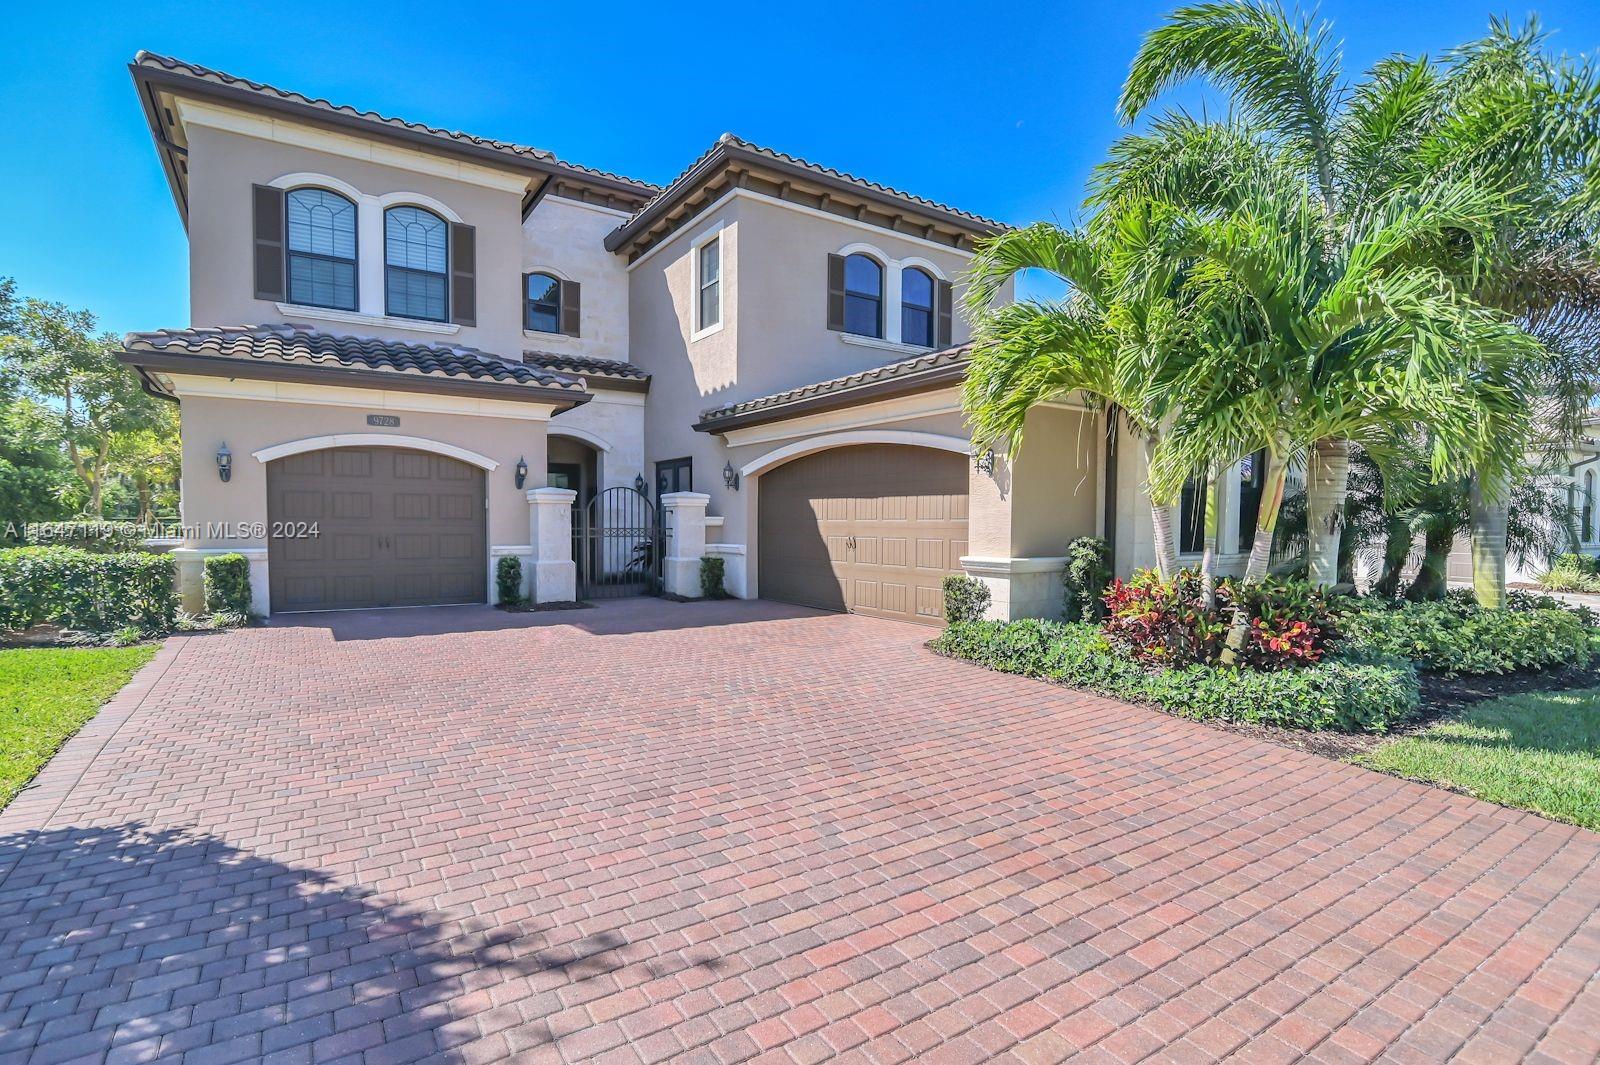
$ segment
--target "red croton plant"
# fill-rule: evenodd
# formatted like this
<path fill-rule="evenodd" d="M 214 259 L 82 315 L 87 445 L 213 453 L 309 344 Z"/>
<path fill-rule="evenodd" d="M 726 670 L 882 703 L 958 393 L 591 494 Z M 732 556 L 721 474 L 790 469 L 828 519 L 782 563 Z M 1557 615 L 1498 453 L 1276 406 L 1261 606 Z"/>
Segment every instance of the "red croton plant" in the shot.
<path fill-rule="evenodd" d="M 1236 600 L 1251 615 L 1250 638 L 1240 663 L 1250 669 L 1275 670 L 1310 664 L 1321 660 L 1335 634 L 1332 616 L 1325 598 L 1307 583 L 1272 580 L 1242 588 L 1227 579 L 1218 584 L 1215 609 L 1204 607 L 1199 572 L 1185 569 L 1166 582 L 1153 571 L 1142 571 L 1127 582 L 1116 579 L 1103 595 L 1108 615 L 1101 629 L 1111 645 L 1143 664 L 1178 667 L 1194 663 L 1214 664 L 1219 660 Z"/>

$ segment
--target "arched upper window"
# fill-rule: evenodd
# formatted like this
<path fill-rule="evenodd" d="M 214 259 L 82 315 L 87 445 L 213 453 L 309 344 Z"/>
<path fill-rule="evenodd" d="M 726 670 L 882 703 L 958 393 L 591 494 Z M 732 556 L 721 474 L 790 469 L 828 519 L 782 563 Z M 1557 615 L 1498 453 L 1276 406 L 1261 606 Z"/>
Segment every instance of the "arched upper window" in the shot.
<path fill-rule="evenodd" d="M 304 187 L 287 192 L 285 208 L 287 228 L 287 301 L 296 304 L 352 311 L 357 310 L 357 213 L 355 204 L 342 195 L 322 188 Z"/>
<path fill-rule="evenodd" d="M 901 338 L 903 343 L 926 347 L 935 346 L 935 284 L 931 275 L 921 268 L 909 267 L 902 271 Z"/>
<path fill-rule="evenodd" d="M 1582 515 L 1583 537 L 1585 541 L 1592 541 L 1597 538 L 1594 520 L 1595 498 L 1595 474 L 1593 470 L 1585 472 L 1584 481 L 1584 496 L 1582 504 Z"/>
<path fill-rule="evenodd" d="M 551 333 L 560 333 L 561 285 L 560 280 L 548 274 L 535 272 L 526 275 L 525 285 L 526 329 Z"/>
<path fill-rule="evenodd" d="M 844 275 L 845 331 L 857 335 L 879 338 L 883 336 L 883 268 L 879 263 L 864 254 L 856 253 L 846 257 Z"/>
<path fill-rule="evenodd" d="M 385 211 L 385 265 L 386 310 L 389 315 L 445 322 L 448 316 L 448 226 L 445 220 L 429 211 L 414 206 L 395 206 Z"/>

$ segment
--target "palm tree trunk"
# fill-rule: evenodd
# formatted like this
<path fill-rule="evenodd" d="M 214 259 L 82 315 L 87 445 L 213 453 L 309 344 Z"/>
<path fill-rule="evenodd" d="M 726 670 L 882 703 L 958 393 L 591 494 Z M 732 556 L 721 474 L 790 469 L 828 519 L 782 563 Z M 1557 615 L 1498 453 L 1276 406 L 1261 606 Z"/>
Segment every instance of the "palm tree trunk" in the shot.
<path fill-rule="evenodd" d="M 1506 564 L 1508 508 L 1503 487 L 1493 480 L 1486 484 L 1482 473 L 1472 478 L 1469 490 L 1469 501 L 1471 521 L 1471 551 L 1474 592 L 1480 608 L 1495 610 L 1505 607 L 1507 570 Z"/>
<path fill-rule="evenodd" d="M 1157 574 L 1164 580 L 1170 580 L 1177 572 L 1177 555 L 1174 535 L 1173 508 L 1166 505 L 1159 505 L 1151 497 L 1152 522 L 1154 534 Z M 1148 473 L 1150 463 L 1157 446 L 1156 434 L 1150 433 L 1144 436 L 1144 450 L 1147 478 L 1145 490 L 1148 496 Z"/>
<path fill-rule="evenodd" d="M 1419 572 L 1405 592 L 1405 599 L 1417 602 L 1442 599 L 1446 594 L 1448 557 L 1453 546 L 1456 529 L 1450 523 L 1436 523 L 1429 526 L 1424 536 L 1424 553 Z"/>
<path fill-rule="evenodd" d="M 1268 449 L 1262 499 L 1250 555 L 1241 584 L 1252 584 L 1261 582 L 1268 574 L 1275 530 L 1282 505 L 1288 468 L 1285 459 L 1288 451 L 1287 440 L 1279 439 L 1274 448 Z M 1250 619 L 1246 610 L 1235 610 L 1221 657 L 1222 665 L 1235 665 L 1248 639 Z"/>
<path fill-rule="evenodd" d="M 1372 589 L 1372 595 L 1391 600 L 1398 595 L 1402 571 L 1409 556 L 1414 537 L 1410 523 L 1405 517 L 1396 515 L 1389 518 L 1387 524 L 1382 573 Z"/>
<path fill-rule="evenodd" d="M 1201 595 L 1203 608 L 1208 612 L 1215 610 L 1216 604 L 1217 562 L 1221 505 L 1221 480 L 1213 467 L 1206 472 L 1203 548 L 1201 568 Z"/>
<path fill-rule="evenodd" d="M 1306 495 L 1308 541 L 1307 548 L 1308 578 L 1314 586 L 1327 587 L 1338 583 L 1339 552 L 1349 472 L 1349 444 L 1347 440 L 1324 439 L 1317 442 L 1308 457 Z"/>

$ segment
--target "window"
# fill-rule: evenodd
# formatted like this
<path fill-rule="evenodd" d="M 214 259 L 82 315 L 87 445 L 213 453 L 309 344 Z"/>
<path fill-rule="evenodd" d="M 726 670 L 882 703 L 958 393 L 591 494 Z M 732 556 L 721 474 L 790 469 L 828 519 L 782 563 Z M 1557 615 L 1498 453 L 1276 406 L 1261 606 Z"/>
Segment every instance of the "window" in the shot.
<path fill-rule="evenodd" d="M 862 336 L 881 338 L 883 333 L 882 308 L 883 269 L 876 261 L 859 253 L 848 256 L 845 261 L 844 328 L 846 332 Z"/>
<path fill-rule="evenodd" d="M 1193 478 L 1185 483 L 1180 500 L 1178 550 L 1181 554 L 1200 554 L 1204 549 L 1207 502 L 1206 481 L 1202 478 Z"/>
<path fill-rule="evenodd" d="M 290 191 L 286 197 L 287 243 L 287 301 L 295 304 L 351 311 L 357 310 L 357 214 L 355 204 L 339 194 L 321 188 L 301 188 Z"/>
<path fill-rule="evenodd" d="M 902 271 L 901 339 L 903 343 L 926 347 L 934 347 L 935 297 L 935 284 L 931 275 L 919 268 L 912 267 Z"/>
<path fill-rule="evenodd" d="M 385 214 L 386 311 L 393 316 L 446 322 L 448 303 L 447 297 L 448 263 L 447 248 L 448 226 L 442 218 L 421 208 L 402 206 L 389 208 Z"/>
<path fill-rule="evenodd" d="M 720 238 L 715 238 L 700 246 L 698 253 L 698 329 L 705 329 L 720 323 Z"/>
<path fill-rule="evenodd" d="M 1583 539 L 1587 541 L 1593 541 L 1596 537 L 1596 531 L 1594 521 L 1595 491 L 1595 474 L 1592 470 L 1586 472 L 1584 478 L 1584 489 L 1582 507 L 1582 517 Z"/>
<path fill-rule="evenodd" d="M 525 307 L 525 329 L 550 333 L 560 333 L 560 304 L 561 282 L 553 276 L 542 273 L 531 273 L 526 276 Z"/>
<path fill-rule="evenodd" d="M 1259 513 L 1265 481 L 1266 453 L 1263 449 L 1243 459 L 1239 467 L 1239 502 L 1238 551 L 1251 552 L 1258 523 Z"/>

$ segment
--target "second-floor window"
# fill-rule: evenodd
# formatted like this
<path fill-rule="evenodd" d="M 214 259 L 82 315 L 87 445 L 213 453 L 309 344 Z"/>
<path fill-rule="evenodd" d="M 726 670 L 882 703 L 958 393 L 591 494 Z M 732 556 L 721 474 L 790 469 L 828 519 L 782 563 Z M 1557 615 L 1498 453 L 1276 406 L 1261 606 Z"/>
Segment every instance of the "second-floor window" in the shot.
<path fill-rule="evenodd" d="M 846 332 L 866 337 L 881 338 L 883 334 L 882 298 L 883 290 L 883 267 L 868 256 L 859 253 L 846 256 L 844 267 L 844 326 Z"/>
<path fill-rule="evenodd" d="M 390 207 L 385 213 L 385 286 L 386 312 L 393 316 L 443 322 L 448 319 L 448 226 L 442 218 L 425 209 L 409 206 Z"/>
<path fill-rule="evenodd" d="M 534 272 L 526 275 L 526 314 L 525 329 L 549 333 L 560 333 L 561 284 L 558 279 L 548 274 Z"/>
<path fill-rule="evenodd" d="M 349 311 L 357 311 L 357 214 L 355 204 L 345 197 L 322 188 L 298 188 L 287 193 L 285 207 L 287 227 L 287 303 Z"/>
<path fill-rule="evenodd" d="M 902 271 L 901 339 L 903 343 L 925 347 L 934 347 L 935 325 L 935 285 L 932 276 L 920 268 L 912 267 Z"/>
<path fill-rule="evenodd" d="M 721 306 L 720 295 L 720 238 L 702 244 L 698 251 L 698 329 L 706 329 L 720 323 Z"/>

